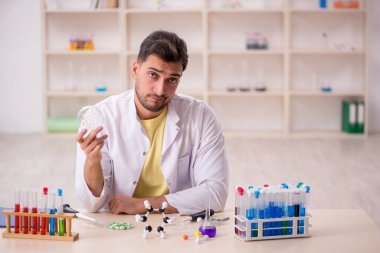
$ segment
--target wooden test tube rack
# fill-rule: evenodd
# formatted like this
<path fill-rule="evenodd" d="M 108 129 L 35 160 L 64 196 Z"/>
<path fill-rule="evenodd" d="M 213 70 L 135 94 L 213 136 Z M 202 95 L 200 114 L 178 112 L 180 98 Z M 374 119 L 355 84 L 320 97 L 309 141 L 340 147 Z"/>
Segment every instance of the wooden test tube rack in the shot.
<path fill-rule="evenodd" d="M 2 212 L 6 217 L 6 230 L 2 234 L 2 238 L 11 238 L 32 239 L 47 240 L 70 241 L 76 241 L 79 237 L 79 233 L 74 233 L 71 231 L 72 227 L 72 220 L 76 214 L 67 213 L 59 214 L 37 213 L 27 213 L 4 210 Z M 32 234 L 32 228 L 30 222 L 28 222 L 28 234 L 23 233 L 22 221 L 22 217 L 26 216 L 32 218 L 37 217 L 39 221 L 46 216 L 47 220 L 47 226 L 46 235 L 42 235 L 40 229 L 40 222 L 37 223 L 37 234 Z M 56 222 L 60 218 L 64 218 L 66 225 L 66 233 L 61 237 L 58 233 L 56 229 L 55 235 L 50 235 L 49 228 L 49 218 L 55 218 Z M 19 220 L 20 227 L 19 228 L 20 233 L 15 233 L 14 228 L 12 232 L 11 225 L 11 216 L 17 217 Z"/>

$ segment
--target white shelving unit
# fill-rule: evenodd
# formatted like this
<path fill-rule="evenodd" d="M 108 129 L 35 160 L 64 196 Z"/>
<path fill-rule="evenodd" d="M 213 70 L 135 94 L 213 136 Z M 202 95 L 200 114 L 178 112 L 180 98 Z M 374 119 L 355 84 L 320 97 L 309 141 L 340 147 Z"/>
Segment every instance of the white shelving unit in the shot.
<path fill-rule="evenodd" d="M 331 0 L 327 9 L 319 9 L 317 0 L 240 0 L 240 6 L 231 7 L 239 1 L 219 0 L 168 0 L 164 1 L 142 0 L 119 0 L 119 7 L 111 9 L 43 9 L 44 42 L 43 47 L 45 63 L 44 70 L 46 119 L 53 118 L 75 117 L 77 111 L 84 105 L 94 103 L 110 95 L 120 93 L 135 86 L 130 74 L 130 68 L 137 55 L 140 43 L 146 35 L 154 30 L 161 29 L 173 31 L 186 40 L 189 51 L 189 65 L 183 76 L 178 92 L 194 96 L 207 102 L 213 107 L 222 123 L 223 130 L 229 135 L 318 136 L 354 136 L 341 132 L 341 104 L 343 99 L 361 99 L 367 105 L 368 98 L 367 33 L 367 19 L 366 0 L 361 0 L 359 9 L 334 9 Z M 93 34 L 95 51 L 71 51 L 67 50 L 70 34 Z M 268 49 L 253 50 L 246 48 L 246 34 L 255 32 L 263 34 L 269 42 Z M 95 92 L 95 85 L 100 82 L 106 83 L 108 91 L 104 93 Z M 320 92 L 320 86 L 327 83 L 333 88 L 331 93 Z M 355 50 L 337 50 L 335 44 L 351 45 Z M 365 132 L 362 136 L 368 135 L 368 105 L 365 114 Z M 258 84 L 265 85 L 267 91 L 261 92 L 253 90 Z M 48 133 L 48 119 L 45 129 Z"/>

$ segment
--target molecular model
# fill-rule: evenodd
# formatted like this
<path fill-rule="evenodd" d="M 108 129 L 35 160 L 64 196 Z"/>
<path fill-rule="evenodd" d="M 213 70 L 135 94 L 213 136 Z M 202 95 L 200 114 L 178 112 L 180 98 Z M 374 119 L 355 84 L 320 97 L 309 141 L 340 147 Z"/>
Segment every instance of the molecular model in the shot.
<path fill-rule="evenodd" d="M 186 234 L 183 235 L 183 239 L 186 241 L 192 237 L 196 238 L 195 239 L 195 243 L 197 244 L 199 244 L 203 241 L 205 241 L 209 239 L 209 236 L 207 235 L 202 235 L 202 233 L 198 230 L 194 232 L 193 236 Z M 198 224 L 202 222 L 204 220 L 200 217 L 198 217 L 196 221 L 197 221 Z"/>
<path fill-rule="evenodd" d="M 167 217 L 164 213 L 165 209 L 168 207 L 168 203 L 164 202 L 162 203 L 160 208 L 156 209 L 154 209 L 148 200 L 145 200 L 144 203 L 145 208 L 146 206 L 147 212 L 145 215 L 136 214 L 135 218 L 137 223 L 138 222 L 147 222 L 148 216 L 152 212 L 156 211 L 162 214 L 163 216 L 163 222 L 159 227 L 158 225 L 157 230 L 160 235 L 161 239 L 163 239 L 166 237 L 166 233 L 164 229 L 164 228 L 167 224 L 171 224 L 175 222 L 175 218 L 171 218 Z M 147 240 L 148 235 L 152 230 L 152 226 L 148 224 L 145 228 L 143 232 L 143 238 Z"/>

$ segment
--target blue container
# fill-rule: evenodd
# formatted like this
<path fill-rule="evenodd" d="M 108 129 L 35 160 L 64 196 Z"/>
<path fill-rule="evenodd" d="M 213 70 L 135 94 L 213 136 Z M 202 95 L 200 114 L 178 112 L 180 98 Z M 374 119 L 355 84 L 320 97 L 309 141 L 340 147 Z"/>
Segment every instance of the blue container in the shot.
<path fill-rule="evenodd" d="M 327 0 L 320 0 L 319 2 L 320 8 L 326 9 L 327 7 Z"/>

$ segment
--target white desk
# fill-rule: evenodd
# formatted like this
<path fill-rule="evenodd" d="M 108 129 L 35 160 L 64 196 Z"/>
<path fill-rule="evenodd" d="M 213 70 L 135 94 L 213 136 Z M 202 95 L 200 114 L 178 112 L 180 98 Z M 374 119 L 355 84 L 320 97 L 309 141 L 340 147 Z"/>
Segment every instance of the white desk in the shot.
<path fill-rule="evenodd" d="M 263 252 L 267 253 L 272 252 L 299 252 L 306 253 L 310 252 L 357 253 L 367 252 L 380 253 L 380 231 L 364 211 L 355 209 L 340 210 L 333 209 L 329 210 L 310 210 L 312 216 L 310 223 L 314 227 L 310 228 L 311 238 L 305 238 L 270 240 L 245 242 L 240 241 L 234 237 L 233 221 L 232 212 L 226 211 L 223 215 L 230 215 L 230 220 L 223 225 L 217 227 L 217 237 L 196 245 L 193 238 L 185 242 L 182 238 L 183 230 L 167 230 L 167 239 L 160 239 L 155 229 L 162 221 L 162 216 L 158 214 L 150 214 L 148 220 L 154 229 L 148 239 L 142 239 L 142 231 L 146 224 L 142 223 L 135 224 L 133 215 L 113 215 L 108 213 L 90 214 L 100 220 L 106 221 L 131 222 L 137 226 L 133 229 L 128 231 L 117 231 L 106 228 L 91 228 L 84 222 L 74 219 L 73 224 L 73 232 L 79 232 L 79 240 L 72 242 L 50 241 L 26 239 L 0 239 L 0 253 L 27 252 L 55 252 L 78 252 L 82 253 L 89 252 L 93 253 L 130 252 L 154 253 L 159 252 L 178 252 L 182 253 L 191 252 L 209 252 L 218 253 L 227 252 L 252 253 Z M 222 216 L 223 214 L 216 214 L 216 216 Z"/>

